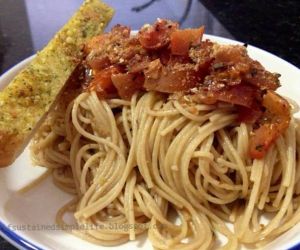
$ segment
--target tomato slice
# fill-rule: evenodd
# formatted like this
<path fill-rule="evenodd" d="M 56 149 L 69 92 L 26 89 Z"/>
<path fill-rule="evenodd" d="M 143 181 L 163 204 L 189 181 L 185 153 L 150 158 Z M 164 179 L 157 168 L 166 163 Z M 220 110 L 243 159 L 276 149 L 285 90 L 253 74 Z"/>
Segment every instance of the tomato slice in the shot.
<path fill-rule="evenodd" d="M 195 29 L 190 29 L 178 30 L 174 31 L 171 35 L 170 41 L 171 53 L 174 55 L 180 55 L 185 56 L 183 55 L 188 55 L 190 47 L 193 45 L 196 45 L 200 43 L 204 32 L 204 26 L 199 27 L 201 28 Z"/>

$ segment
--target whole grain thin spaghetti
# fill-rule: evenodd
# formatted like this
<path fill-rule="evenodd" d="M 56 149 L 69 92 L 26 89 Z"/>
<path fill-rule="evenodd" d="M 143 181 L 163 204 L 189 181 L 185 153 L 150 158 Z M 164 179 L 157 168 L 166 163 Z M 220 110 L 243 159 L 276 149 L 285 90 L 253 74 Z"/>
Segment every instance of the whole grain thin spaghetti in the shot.
<path fill-rule="evenodd" d="M 251 159 L 248 153 L 251 125 L 236 122 L 236 108 L 231 105 L 212 105 L 183 103 L 156 92 L 137 92 L 128 101 L 120 99 L 99 99 L 96 92 L 84 92 L 74 99 L 65 110 L 58 107 L 50 115 L 38 132 L 32 145 L 32 153 L 35 163 L 51 169 L 54 183 L 63 190 L 74 195 L 74 199 L 58 210 L 56 221 L 62 226 L 66 226 L 65 213 L 73 214 L 78 227 L 71 232 L 84 240 L 105 246 L 120 245 L 146 232 L 155 249 L 205 249 L 220 247 L 216 241 L 217 235 L 221 234 L 228 239 L 224 249 L 235 249 L 241 244 L 258 247 L 266 244 L 295 225 L 300 219 L 300 208 L 299 204 L 300 182 L 299 158 L 300 150 L 300 132 L 298 122 L 292 118 L 288 128 L 276 141 L 263 159 Z"/>

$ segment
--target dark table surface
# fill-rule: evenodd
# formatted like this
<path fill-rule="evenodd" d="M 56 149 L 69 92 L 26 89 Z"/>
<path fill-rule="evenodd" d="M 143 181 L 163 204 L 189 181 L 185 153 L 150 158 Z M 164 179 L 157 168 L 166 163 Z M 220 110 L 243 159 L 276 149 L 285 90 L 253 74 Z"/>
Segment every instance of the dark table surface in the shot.
<path fill-rule="evenodd" d="M 181 27 L 194 27 L 202 25 L 206 25 L 206 33 L 234 39 L 262 48 L 300 67 L 300 0 L 254 0 L 242 1 L 226 0 L 220 1 L 210 0 L 126 0 L 105 0 L 116 9 L 116 15 L 108 28 L 117 23 L 127 24 L 136 30 L 145 23 L 151 23 L 158 17 L 167 18 L 183 22 Z M 20 61 L 40 50 L 55 33 L 69 18 L 82 2 L 81 0 L 0 0 L 0 75 Z M 0 249 L 16 249 L 6 241 L 0 237 Z"/>

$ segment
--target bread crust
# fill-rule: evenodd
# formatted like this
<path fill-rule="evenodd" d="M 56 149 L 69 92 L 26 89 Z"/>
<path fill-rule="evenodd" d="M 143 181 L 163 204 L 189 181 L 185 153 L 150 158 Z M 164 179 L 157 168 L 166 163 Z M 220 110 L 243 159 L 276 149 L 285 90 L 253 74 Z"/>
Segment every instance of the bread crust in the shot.
<path fill-rule="evenodd" d="M 84 43 L 90 38 L 101 33 L 110 21 L 114 13 L 113 9 L 98 0 L 86 0 L 79 9 L 68 22 L 54 37 L 43 50 L 39 52 L 32 62 L 13 79 L 11 83 L 0 92 L 0 167 L 9 166 L 24 149 L 34 133 L 55 103 L 63 89 L 66 82 L 81 61 L 83 56 L 82 48 Z"/>

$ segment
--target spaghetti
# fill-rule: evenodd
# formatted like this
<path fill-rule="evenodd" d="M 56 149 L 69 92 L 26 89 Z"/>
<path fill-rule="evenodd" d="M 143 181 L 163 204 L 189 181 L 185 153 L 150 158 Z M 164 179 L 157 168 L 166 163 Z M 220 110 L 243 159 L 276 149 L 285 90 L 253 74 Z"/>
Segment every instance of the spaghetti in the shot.
<path fill-rule="evenodd" d="M 216 231 L 228 237 L 227 249 L 236 248 L 238 243 L 261 245 L 270 241 L 299 221 L 299 149 L 300 135 L 297 122 L 292 120 L 288 129 L 276 142 L 268 152 L 265 158 L 258 160 L 251 159 L 247 153 L 250 132 L 252 128 L 244 123 L 235 124 L 236 114 L 233 106 L 196 105 L 197 112 L 191 113 L 191 106 L 178 103 L 154 92 L 143 94 L 135 94 L 129 102 L 121 99 L 102 100 L 98 98 L 95 92 L 81 94 L 70 104 L 65 113 L 57 110 L 53 113 L 39 131 L 32 146 L 33 155 L 37 163 L 53 170 L 54 183 L 67 192 L 75 194 L 76 199 L 66 205 L 57 214 L 57 224 L 64 225 L 63 215 L 68 211 L 72 211 L 78 224 L 86 230 L 73 230 L 74 234 L 86 240 L 103 245 L 117 245 L 133 239 L 146 230 L 154 247 L 158 249 L 203 249 L 211 247 L 215 244 L 214 237 Z M 274 217 L 262 226 L 261 219 L 268 213 Z M 234 223 L 234 232 L 228 228 L 227 222 Z M 179 221 L 174 222 L 174 213 Z M 120 226 L 112 228 L 112 224 Z"/>

